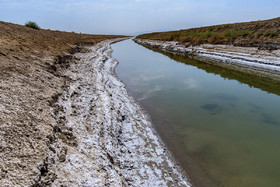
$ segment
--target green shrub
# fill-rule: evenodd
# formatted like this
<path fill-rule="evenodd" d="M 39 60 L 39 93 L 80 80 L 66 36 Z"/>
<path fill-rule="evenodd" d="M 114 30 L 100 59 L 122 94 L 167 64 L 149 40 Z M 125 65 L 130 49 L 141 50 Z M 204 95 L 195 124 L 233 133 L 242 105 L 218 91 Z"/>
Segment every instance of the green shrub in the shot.
<path fill-rule="evenodd" d="M 267 31 L 265 34 L 265 36 L 270 37 L 274 37 L 278 35 L 278 33 L 273 31 Z"/>
<path fill-rule="evenodd" d="M 31 21 L 29 21 L 25 23 L 25 26 L 38 30 L 42 29 L 36 24 L 38 23 Z"/>
<path fill-rule="evenodd" d="M 255 25 L 255 27 L 259 28 L 260 26 L 260 22 L 256 22 Z"/>
<path fill-rule="evenodd" d="M 214 44 L 220 44 L 225 42 L 225 37 L 223 33 L 220 33 L 217 32 L 213 33 L 213 35 L 209 38 L 208 42 Z"/>
<path fill-rule="evenodd" d="M 263 34 L 263 33 L 259 31 L 260 32 L 256 32 L 255 34 L 256 38 L 260 38 Z"/>
<path fill-rule="evenodd" d="M 202 38 L 207 40 L 208 39 L 213 35 L 213 32 L 209 30 L 205 31 L 207 32 L 202 32 L 201 34 Z"/>
<path fill-rule="evenodd" d="M 233 42 L 238 36 L 238 31 L 235 29 L 230 29 L 228 30 L 227 30 L 224 32 L 225 36 L 229 42 Z"/>
<path fill-rule="evenodd" d="M 252 34 L 251 33 L 249 30 L 242 30 L 241 32 L 241 36 L 245 37 Z"/>

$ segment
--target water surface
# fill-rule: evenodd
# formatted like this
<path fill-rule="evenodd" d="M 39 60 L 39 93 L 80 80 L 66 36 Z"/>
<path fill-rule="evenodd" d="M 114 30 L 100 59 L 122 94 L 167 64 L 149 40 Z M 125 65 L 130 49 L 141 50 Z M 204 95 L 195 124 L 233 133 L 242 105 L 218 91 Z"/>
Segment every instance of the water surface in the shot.
<path fill-rule="evenodd" d="M 200 186 L 280 186 L 280 117 L 279 113 L 280 101 L 280 82 L 232 70 L 229 70 L 211 65 L 189 58 L 172 55 L 166 56 L 143 47 L 130 40 L 127 40 L 113 45 L 113 55 L 120 63 L 116 69 L 116 73 L 125 84 L 132 95 L 148 112 L 151 116 L 155 126 L 161 136 L 182 166 L 186 170 L 194 184 Z"/>

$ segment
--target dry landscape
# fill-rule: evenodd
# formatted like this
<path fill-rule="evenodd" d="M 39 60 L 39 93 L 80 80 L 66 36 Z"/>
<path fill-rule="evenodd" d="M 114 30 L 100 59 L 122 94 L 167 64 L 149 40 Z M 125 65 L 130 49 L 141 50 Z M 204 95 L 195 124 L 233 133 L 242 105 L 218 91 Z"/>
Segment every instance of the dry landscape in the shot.
<path fill-rule="evenodd" d="M 124 84 L 115 76 L 114 69 L 118 62 L 111 57 L 110 43 L 122 40 L 124 36 L 89 35 L 46 30 L 37 30 L 23 26 L 8 23 L 0 22 L 0 81 L 0 137 L 1 141 L 0 148 L 0 186 L 129 186 L 190 186 L 185 174 L 180 168 L 153 129 L 149 117 L 127 92 Z"/>
<path fill-rule="evenodd" d="M 57 186 L 61 185 L 72 186 L 153 186 L 191 186 L 187 176 L 173 158 L 153 128 L 149 116 L 133 99 L 128 93 L 124 84 L 116 77 L 114 69 L 118 62 L 111 57 L 112 50 L 109 44 L 128 38 L 124 36 L 102 35 L 94 35 L 37 29 L 5 22 L 0 22 L 0 140 L 0 186 L 43 186 L 50 185 Z M 270 20 L 212 26 L 176 31 L 145 34 L 136 37 L 135 41 L 140 44 L 160 51 L 183 56 L 191 56 L 209 64 L 244 72 L 249 73 L 252 77 L 258 73 L 258 80 L 267 77 L 269 81 L 276 81 L 278 86 L 280 72 L 280 17 Z M 268 89 L 275 93 L 279 92 L 276 87 Z"/>
<path fill-rule="evenodd" d="M 49 144 L 56 139 L 61 139 L 72 144 L 76 144 L 70 129 L 65 132 L 56 131 L 60 128 L 57 121 L 51 116 L 50 107 L 56 100 L 56 96 L 61 93 L 67 81 L 67 77 L 61 76 L 59 69 L 67 68 L 72 60 L 72 54 L 82 50 L 84 45 L 92 45 L 103 40 L 115 38 L 120 36 L 108 36 L 88 35 L 46 30 L 37 30 L 23 26 L 4 22 L 0 22 L 0 70 L 1 74 L 0 79 L 0 101 L 1 105 L 0 112 L 0 137 L 1 141 L 0 148 L 0 180 L 1 186 L 7 184 L 8 186 L 19 185 L 25 186 L 33 184 L 44 184 L 41 179 L 48 171 L 47 165 L 45 161 L 50 150 Z M 59 160 L 63 160 L 64 152 L 62 151 L 59 156 Z M 46 179 L 50 181 L 54 179 Z"/>

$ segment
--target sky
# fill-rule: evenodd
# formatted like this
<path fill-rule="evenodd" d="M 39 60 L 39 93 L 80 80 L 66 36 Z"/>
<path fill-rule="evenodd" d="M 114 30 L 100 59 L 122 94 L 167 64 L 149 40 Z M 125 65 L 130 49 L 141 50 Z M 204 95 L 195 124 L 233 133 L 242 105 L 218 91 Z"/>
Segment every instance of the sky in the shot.
<path fill-rule="evenodd" d="M 46 29 L 59 30 L 81 33 L 98 34 L 127 34 L 134 35 L 139 33 L 160 31 L 175 30 L 220 24 L 249 21 L 261 20 L 280 17 L 280 0 L 0 0 L 0 21 L 10 22 L 23 25 L 29 20 L 34 21 L 42 28 Z"/>

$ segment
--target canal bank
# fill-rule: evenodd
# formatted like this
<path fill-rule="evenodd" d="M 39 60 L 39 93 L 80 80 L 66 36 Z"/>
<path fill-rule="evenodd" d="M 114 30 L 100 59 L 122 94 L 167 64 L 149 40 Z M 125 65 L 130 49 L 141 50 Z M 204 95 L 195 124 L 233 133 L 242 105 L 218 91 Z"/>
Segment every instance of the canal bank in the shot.
<path fill-rule="evenodd" d="M 183 56 L 188 56 L 213 65 L 225 67 L 231 69 L 236 70 L 247 73 L 258 74 L 265 77 L 269 77 L 275 79 L 280 79 L 280 49 L 275 50 L 261 49 L 257 47 L 244 47 L 229 45 L 222 45 L 204 44 L 197 46 L 187 46 L 184 44 L 179 42 L 171 41 L 152 40 L 146 39 L 139 39 L 135 38 L 134 41 L 137 43 L 147 47 L 160 50 L 164 52 L 170 53 Z"/>
<path fill-rule="evenodd" d="M 89 45 L 75 48 L 73 53 L 56 59 L 39 57 L 34 61 L 17 61 L 10 59 L 3 60 L 0 99 L 1 143 L 0 172 L 1 170 L 0 186 L 191 186 L 188 179 L 178 165 L 170 155 L 168 151 L 152 127 L 149 117 L 128 93 L 125 86 L 115 75 L 115 67 L 118 63 L 111 55 L 112 51 L 111 44 L 126 38 L 111 37 L 107 40 L 103 39 Z M 29 47 L 33 50 L 37 49 Z"/>
<path fill-rule="evenodd" d="M 58 162 L 55 166 L 49 166 L 49 170 L 58 170 L 56 179 L 52 185 L 119 186 L 191 186 L 183 172 L 170 155 L 152 127 L 149 117 L 127 92 L 125 86 L 115 75 L 114 71 L 115 67 L 118 63 L 115 59 L 111 57 L 112 50 L 110 45 L 114 40 L 99 43 L 92 47 L 88 48 L 87 53 L 79 53 L 75 54 L 76 61 L 62 73 L 69 78 L 64 90 L 61 94 L 57 96 L 56 102 L 52 106 L 53 117 L 62 125 L 57 127 L 57 131 L 63 133 L 67 134 L 70 128 L 73 137 L 74 145 L 68 145 L 64 142 L 52 142 L 51 147 L 61 153 L 61 147 L 66 147 L 66 158 L 63 163 Z"/>

